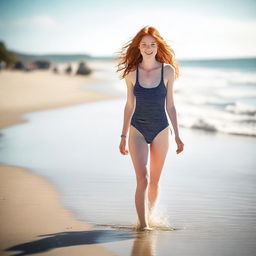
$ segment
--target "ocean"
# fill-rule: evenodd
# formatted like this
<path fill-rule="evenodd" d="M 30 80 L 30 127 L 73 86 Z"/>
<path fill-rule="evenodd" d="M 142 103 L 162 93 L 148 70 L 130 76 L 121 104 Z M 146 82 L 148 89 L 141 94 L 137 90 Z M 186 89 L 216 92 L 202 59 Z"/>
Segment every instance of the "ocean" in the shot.
<path fill-rule="evenodd" d="M 180 124 L 187 128 L 208 130 L 208 131 L 250 136 L 256 136 L 256 58 L 249 58 L 247 59 L 215 60 L 207 61 L 202 60 L 195 63 L 186 64 L 182 70 L 182 76 L 175 86 L 176 99 L 179 109 Z"/>
<path fill-rule="evenodd" d="M 206 130 L 214 133 L 219 132 L 230 134 L 249 136 L 256 136 L 256 58 L 239 58 L 235 59 L 221 59 L 205 60 L 179 61 L 181 72 L 180 78 L 174 82 L 174 98 L 178 117 L 179 125 L 186 128 Z M 115 63 L 111 62 L 103 62 L 94 66 L 97 71 L 97 76 L 103 77 L 108 79 L 110 83 L 89 86 L 88 88 L 95 90 L 103 91 L 107 93 L 115 93 L 126 96 L 126 86 L 123 80 L 118 80 L 115 72 Z"/>

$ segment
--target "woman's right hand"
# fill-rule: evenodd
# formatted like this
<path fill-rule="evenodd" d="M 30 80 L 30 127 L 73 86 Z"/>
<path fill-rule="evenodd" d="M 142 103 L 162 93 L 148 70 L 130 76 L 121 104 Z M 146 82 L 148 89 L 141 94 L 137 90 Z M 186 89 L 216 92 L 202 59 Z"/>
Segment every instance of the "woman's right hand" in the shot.
<path fill-rule="evenodd" d="M 121 138 L 121 143 L 120 141 L 119 149 L 121 154 L 126 155 L 128 154 L 128 150 L 126 148 L 126 138 Z"/>

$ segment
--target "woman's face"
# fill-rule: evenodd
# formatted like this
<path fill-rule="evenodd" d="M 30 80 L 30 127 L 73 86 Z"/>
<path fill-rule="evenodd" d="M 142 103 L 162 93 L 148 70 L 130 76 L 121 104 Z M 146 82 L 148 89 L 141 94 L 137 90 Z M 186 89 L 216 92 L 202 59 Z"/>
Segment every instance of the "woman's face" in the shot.
<path fill-rule="evenodd" d="M 149 35 L 145 35 L 141 40 L 139 45 L 140 53 L 142 54 L 143 58 L 155 58 L 155 56 L 157 53 L 157 48 L 158 48 L 156 39 L 153 37 Z"/>

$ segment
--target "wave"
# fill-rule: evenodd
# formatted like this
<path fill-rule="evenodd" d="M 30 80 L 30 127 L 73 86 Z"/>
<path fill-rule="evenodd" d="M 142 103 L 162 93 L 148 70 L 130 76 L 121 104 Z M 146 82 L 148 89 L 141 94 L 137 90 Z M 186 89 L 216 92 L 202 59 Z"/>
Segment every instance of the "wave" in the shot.
<path fill-rule="evenodd" d="M 231 86 L 237 86 L 241 87 L 242 86 L 249 86 L 256 87 L 256 83 L 254 78 L 254 81 L 231 81 L 227 83 Z"/>
<path fill-rule="evenodd" d="M 215 132 L 219 130 L 212 124 L 208 123 L 207 122 L 207 121 L 201 118 L 197 119 L 195 123 L 190 127 L 193 129 L 202 129 L 208 131 Z"/>
<path fill-rule="evenodd" d="M 236 102 L 232 104 L 228 104 L 225 108 L 225 110 L 231 113 L 236 114 L 244 115 L 255 116 L 256 114 L 256 107 L 251 106 L 240 102 Z"/>
<path fill-rule="evenodd" d="M 249 136 L 256 137 L 256 120 L 252 119 L 243 119 L 234 121 L 228 121 L 224 119 L 214 119 L 210 117 L 194 117 L 194 119 L 193 120 L 191 117 L 186 120 L 185 118 L 181 118 L 180 121 L 180 126 L 185 128 L 196 129 L 214 133 L 219 132 L 236 135 Z"/>

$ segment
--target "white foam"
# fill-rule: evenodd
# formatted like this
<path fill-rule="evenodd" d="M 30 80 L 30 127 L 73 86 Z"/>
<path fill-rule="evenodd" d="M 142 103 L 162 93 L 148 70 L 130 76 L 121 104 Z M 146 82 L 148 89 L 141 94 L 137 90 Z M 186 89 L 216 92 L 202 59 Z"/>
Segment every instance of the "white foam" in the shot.
<path fill-rule="evenodd" d="M 239 102 L 235 102 L 235 103 L 231 105 L 227 105 L 225 109 L 226 110 L 232 113 L 238 114 L 255 115 L 256 113 L 256 107 L 251 106 L 247 104 Z"/>
<path fill-rule="evenodd" d="M 151 214 L 150 216 L 149 214 L 149 221 L 148 219 L 149 225 L 150 227 L 157 228 L 171 228 L 170 220 L 168 214 L 166 213 L 158 207 L 157 208 L 155 207 Z"/>

